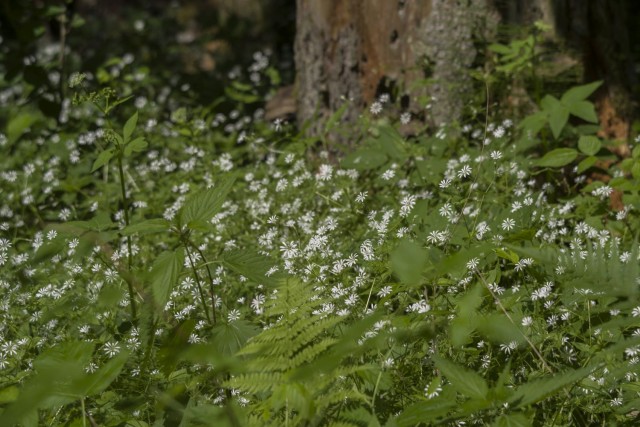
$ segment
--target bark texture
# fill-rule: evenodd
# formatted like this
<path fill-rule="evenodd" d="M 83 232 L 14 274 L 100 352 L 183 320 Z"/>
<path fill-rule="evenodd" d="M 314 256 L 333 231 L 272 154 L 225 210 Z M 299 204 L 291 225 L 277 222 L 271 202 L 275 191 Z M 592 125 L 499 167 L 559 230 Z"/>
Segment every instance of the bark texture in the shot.
<path fill-rule="evenodd" d="M 497 23 L 496 15 L 491 12 L 486 0 L 365 0 L 297 0 L 297 30 L 295 44 L 295 58 L 297 73 L 297 116 L 300 123 L 313 119 L 309 129 L 311 134 L 318 134 L 325 119 L 348 98 L 352 103 L 346 114 L 346 120 L 353 121 L 378 95 L 395 87 L 399 88 L 409 109 L 422 109 L 425 105 L 417 105 L 417 97 L 425 91 L 415 87 L 426 77 L 433 79 L 428 94 L 437 99 L 433 102 L 429 120 L 436 126 L 457 120 L 460 116 L 469 87 L 468 68 L 475 59 L 473 36 L 483 33 Z"/>

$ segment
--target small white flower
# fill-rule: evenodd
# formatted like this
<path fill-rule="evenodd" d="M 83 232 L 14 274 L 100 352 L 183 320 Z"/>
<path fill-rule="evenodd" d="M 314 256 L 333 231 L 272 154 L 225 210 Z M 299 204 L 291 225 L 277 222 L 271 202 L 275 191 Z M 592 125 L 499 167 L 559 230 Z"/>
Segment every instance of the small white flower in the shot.
<path fill-rule="evenodd" d="M 356 202 L 361 203 L 363 203 L 366 198 L 368 194 L 368 192 L 366 191 L 362 192 L 360 192 L 356 197 Z"/>
<path fill-rule="evenodd" d="M 510 218 L 506 218 L 502 223 L 502 228 L 503 230 L 508 231 L 512 230 L 515 226 L 515 220 L 514 220 Z"/>
<path fill-rule="evenodd" d="M 472 171 L 472 168 L 468 165 L 464 165 L 457 173 L 458 178 L 465 178 L 471 175 Z"/>
<path fill-rule="evenodd" d="M 106 342 L 103 348 L 103 352 L 109 357 L 112 357 L 118 354 L 120 350 L 120 347 L 118 343 L 112 342 Z"/>
<path fill-rule="evenodd" d="M 405 125 L 409 123 L 411 120 L 411 114 L 408 112 L 404 112 L 406 113 L 401 114 L 400 119 L 401 124 Z"/>
<path fill-rule="evenodd" d="M 228 312 L 227 318 L 229 322 L 233 322 L 239 319 L 240 319 L 241 315 L 240 311 L 236 309 L 234 309 Z"/>
<path fill-rule="evenodd" d="M 473 258 L 467 262 L 466 266 L 468 270 L 475 270 L 479 264 L 479 258 Z"/>
<path fill-rule="evenodd" d="M 381 102 L 377 101 L 371 104 L 370 109 L 371 114 L 376 115 L 380 114 L 382 111 L 383 107 Z"/>

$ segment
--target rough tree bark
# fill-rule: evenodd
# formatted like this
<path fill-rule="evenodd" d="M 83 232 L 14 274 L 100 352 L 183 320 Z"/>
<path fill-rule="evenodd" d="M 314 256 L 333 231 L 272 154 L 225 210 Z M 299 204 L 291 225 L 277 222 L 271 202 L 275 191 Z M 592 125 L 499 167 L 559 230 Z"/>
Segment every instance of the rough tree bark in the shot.
<path fill-rule="evenodd" d="M 311 120 L 309 130 L 311 134 L 318 135 L 325 119 L 343 103 L 345 98 L 353 101 L 344 118 L 351 122 L 381 93 L 397 86 L 408 109 L 424 109 L 424 105 L 417 105 L 417 96 L 422 93 L 415 88 L 416 84 L 427 77 L 433 80 L 428 93 L 434 100 L 427 120 L 436 126 L 453 122 L 460 118 L 470 84 L 468 69 L 475 59 L 474 36 L 496 27 L 497 18 L 486 0 L 302 0 L 297 0 L 297 30 L 295 44 L 295 57 L 297 76 L 297 120 L 301 123 Z"/>

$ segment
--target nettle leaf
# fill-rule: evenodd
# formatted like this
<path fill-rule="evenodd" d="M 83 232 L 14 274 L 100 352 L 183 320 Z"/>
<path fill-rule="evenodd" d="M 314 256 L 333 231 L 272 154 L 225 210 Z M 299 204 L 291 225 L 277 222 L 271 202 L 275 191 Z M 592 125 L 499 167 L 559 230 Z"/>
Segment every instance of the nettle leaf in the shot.
<path fill-rule="evenodd" d="M 155 261 L 150 274 L 151 278 L 151 287 L 154 300 L 159 309 L 164 309 L 165 305 L 168 300 L 172 288 L 177 281 L 184 262 L 184 252 L 182 248 L 179 248 L 174 251 L 164 251 Z"/>
<path fill-rule="evenodd" d="M 423 271 L 427 260 L 427 253 L 420 245 L 408 239 L 403 239 L 391 254 L 391 268 L 398 278 L 405 284 L 410 286 L 414 286 L 420 283 L 422 271 Z"/>
<path fill-rule="evenodd" d="M 138 118 L 138 113 L 137 111 L 128 119 L 123 128 L 123 138 L 125 145 L 130 139 L 130 138 L 134 131 L 137 124 Z"/>
<path fill-rule="evenodd" d="M 256 326 L 244 320 L 237 320 L 233 322 L 221 324 L 215 327 L 212 331 L 213 342 L 215 343 L 218 350 L 222 355 L 230 356 L 236 353 L 249 339 L 257 334 L 259 330 Z"/>
<path fill-rule="evenodd" d="M 96 170 L 105 165 L 110 161 L 114 154 L 114 150 L 112 149 L 108 149 L 101 152 L 98 157 L 94 162 L 91 171 L 92 172 L 96 171 Z"/>
<path fill-rule="evenodd" d="M 561 101 L 567 105 L 573 104 L 577 102 L 586 100 L 596 89 L 602 85 L 603 81 L 597 81 L 588 84 L 574 87 L 565 92 L 561 98 Z"/>
<path fill-rule="evenodd" d="M 534 166 L 545 167 L 561 167 L 566 165 L 572 162 L 576 159 L 578 154 L 577 150 L 570 148 L 561 148 L 550 151 L 546 154 L 540 159 L 533 161 Z"/>
<path fill-rule="evenodd" d="M 138 137 L 130 142 L 126 145 L 124 151 L 124 155 L 128 157 L 129 156 L 134 152 L 142 152 L 148 145 L 147 141 L 142 137 Z"/>
<path fill-rule="evenodd" d="M 130 225 L 121 230 L 121 234 L 125 236 L 136 234 L 143 235 L 156 233 L 165 232 L 170 229 L 170 223 L 166 220 L 162 218 L 153 218 L 155 219 L 144 220 Z"/>
<path fill-rule="evenodd" d="M 598 137 L 592 136 L 581 136 L 578 143 L 578 147 L 581 152 L 589 156 L 595 156 L 600 150 L 602 145 Z"/>
<path fill-rule="evenodd" d="M 461 394 L 470 398 L 475 399 L 482 400 L 486 399 L 489 389 L 485 380 L 477 373 L 447 360 L 434 354 L 432 357 L 436 366 L 441 372 L 450 382 L 453 388 Z"/>
<path fill-rule="evenodd" d="M 221 179 L 213 188 L 209 188 L 194 195 L 187 200 L 180 212 L 180 219 L 182 224 L 186 224 L 190 228 L 196 228 L 198 223 L 207 222 L 220 210 L 225 199 L 232 187 L 235 180 L 232 176 Z"/>
<path fill-rule="evenodd" d="M 556 373 L 551 376 L 546 377 L 536 380 L 530 381 L 517 387 L 514 393 L 508 401 L 509 404 L 514 407 L 525 407 L 543 400 L 565 387 L 573 384 L 581 380 L 595 370 L 595 367 L 591 366 L 579 369 L 566 371 L 561 373 Z"/>
<path fill-rule="evenodd" d="M 248 249 L 242 250 L 234 250 L 225 253 L 222 258 L 222 262 L 232 270 L 258 284 L 275 285 L 277 280 L 277 276 L 265 276 L 269 269 L 273 267 L 276 263 L 268 257 L 260 254 L 254 250 Z"/>

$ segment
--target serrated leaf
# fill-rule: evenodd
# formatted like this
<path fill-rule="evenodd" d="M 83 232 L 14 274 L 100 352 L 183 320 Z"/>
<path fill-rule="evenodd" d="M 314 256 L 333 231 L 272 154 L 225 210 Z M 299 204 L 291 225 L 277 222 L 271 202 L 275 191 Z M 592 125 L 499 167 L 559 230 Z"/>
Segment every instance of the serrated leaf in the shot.
<path fill-rule="evenodd" d="M 405 408 L 402 412 L 395 420 L 397 427 L 412 427 L 424 423 L 437 420 L 437 418 L 445 415 L 454 409 L 457 405 L 454 397 L 453 399 L 443 396 L 426 401 L 424 401 L 413 404 Z"/>
<path fill-rule="evenodd" d="M 527 417 L 525 414 L 519 413 L 511 413 L 502 415 L 496 419 L 492 425 L 494 427 L 529 427 L 533 425 L 531 417 Z"/>
<path fill-rule="evenodd" d="M 153 218 L 155 219 L 144 220 L 130 225 L 126 227 L 120 231 L 122 235 L 127 236 L 135 234 L 143 235 L 157 233 L 161 232 L 165 232 L 170 229 L 170 224 L 167 220 L 160 218 Z"/>
<path fill-rule="evenodd" d="M 560 373 L 556 373 L 550 376 L 536 380 L 530 381 L 522 385 L 518 386 L 514 393 L 507 402 L 513 407 L 525 407 L 543 400 L 563 388 L 576 382 L 581 380 L 596 369 L 593 367 L 586 367 L 580 369 L 567 371 Z"/>
<path fill-rule="evenodd" d="M 601 142 L 598 137 L 592 136 L 581 136 L 579 140 L 578 145 L 579 150 L 585 154 L 590 156 L 594 156 L 598 153 L 602 146 Z"/>
<path fill-rule="evenodd" d="M 562 102 L 568 105 L 581 101 L 586 100 L 596 89 L 602 85 L 603 81 L 597 81 L 588 84 L 574 87 L 565 92 L 561 98 Z"/>
<path fill-rule="evenodd" d="M 123 141 L 125 145 L 128 141 L 129 143 L 130 138 L 134 131 L 137 124 L 138 118 L 138 111 L 137 111 L 128 119 L 123 128 Z"/>
<path fill-rule="evenodd" d="M 267 277 L 266 273 L 276 264 L 273 260 L 250 249 L 236 250 L 225 253 L 222 258 L 223 263 L 237 273 L 259 284 L 263 284 L 272 285 L 276 283 L 275 277 Z"/>
<path fill-rule="evenodd" d="M 213 187 L 200 192 L 189 198 L 180 211 L 181 224 L 185 224 L 191 228 L 195 223 L 208 221 L 220 210 L 225 199 L 232 187 L 235 179 L 231 177 L 227 177 L 222 179 Z"/>
<path fill-rule="evenodd" d="M 577 170 L 578 173 L 582 173 L 591 167 L 597 162 L 597 158 L 594 156 L 589 156 L 581 161 L 578 165 Z"/>
<path fill-rule="evenodd" d="M 184 252 L 182 248 L 179 248 L 174 251 L 164 251 L 155 261 L 150 274 L 152 294 L 157 307 L 161 310 L 163 310 L 171 292 L 172 287 L 176 284 L 184 262 Z"/>
<path fill-rule="evenodd" d="M 110 161 L 114 154 L 114 150 L 112 149 L 108 149 L 101 152 L 98 157 L 94 162 L 91 171 L 92 173 L 101 167 L 105 165 Z"/>
<path fill-rule="evenodd" d="M 432 356 L 436 366 L 440 371 L 450 382 L 453 388 L 461 394 L 470 398 L 481 400 L 486 399 L 489 389 L 485 380 L 475 372 L 447 360 L 439 356 Z"/>
<path fill-rule="evenodd" d="M 230 356 L 234 354 L 246 343 L 248 339 L 257 334 L 259 330 L 256 326 L 244 320 L 238 320 L 233 322 L 221 324 L 215 327 L 212 331 L 212 342 L 214 342 L 219 352 L 225 356 Z"/>
<path fill-rule="evenodd" d="M 546 154 L 540 159 L 534 161 L 533 164 L 540 167 L 561 167 L 566 165 L 574 161 L 578 154 L 577 150 L 570 148 L 561 148 L 550 151 Z"/>
<path fill-rule="evenodd" d="M 573 115 L 591 123 L 598 123 L 598 118 L 594 106 L 591 102 L 587 101 L 581 101 L 568 105 L 569 112 Z"/>
<path fill-rule="evenodd" d="M 142 152 L 148 145 L 147 141 L 143 137 L 139 137 L 129 142 L 125 147 L 124 152 L 125 156 L 129 157 L 132 153 L 133 152 Z"/>

